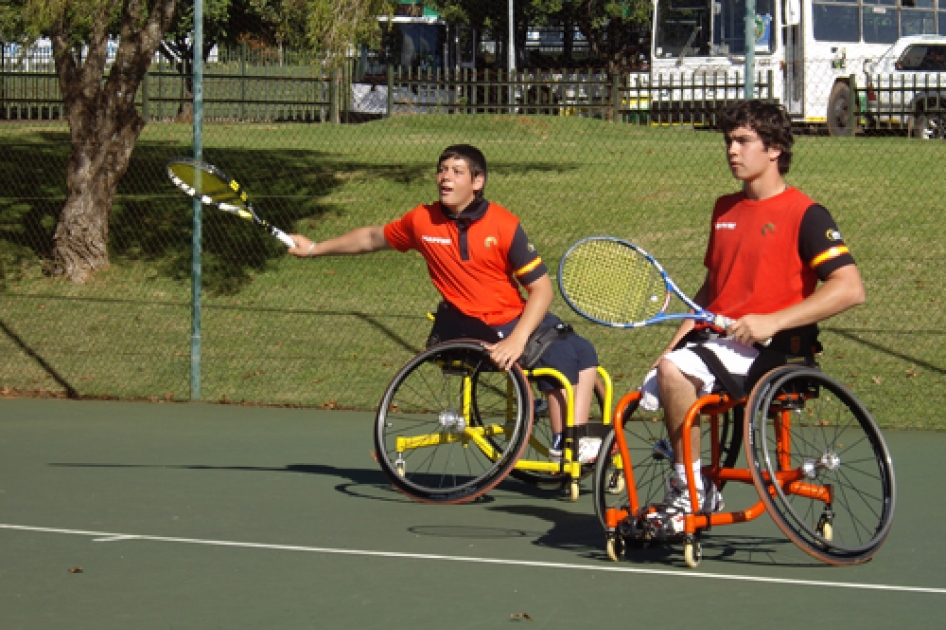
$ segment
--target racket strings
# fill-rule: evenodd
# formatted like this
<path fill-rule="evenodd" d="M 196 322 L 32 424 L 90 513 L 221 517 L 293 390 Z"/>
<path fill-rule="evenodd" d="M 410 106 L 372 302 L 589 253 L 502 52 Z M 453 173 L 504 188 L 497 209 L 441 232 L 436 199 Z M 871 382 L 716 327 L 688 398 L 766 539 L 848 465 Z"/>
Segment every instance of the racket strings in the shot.
<path fill-rule="evenodd" d="M 588 242 L 572 251 L 563 266 L 561 279 L 563 290 L 577 309 L 598 320 L 618 324 L 642 322 L 655 316 L 665 308 L 669 297 L 662 275 L 648 259 L 634 250 L 619 243 L 601 240 Z"/>
<path fill-rule="evenodd" d="M 222 178 L 215 173 L 184 162 L 179 162 L 168 166 L 175 179 L 176 183 L 189 194 L 199 198 L 206 203 L 224 204 L 243 208 L 246 204 L 246 198 L 239 185 Z"/>

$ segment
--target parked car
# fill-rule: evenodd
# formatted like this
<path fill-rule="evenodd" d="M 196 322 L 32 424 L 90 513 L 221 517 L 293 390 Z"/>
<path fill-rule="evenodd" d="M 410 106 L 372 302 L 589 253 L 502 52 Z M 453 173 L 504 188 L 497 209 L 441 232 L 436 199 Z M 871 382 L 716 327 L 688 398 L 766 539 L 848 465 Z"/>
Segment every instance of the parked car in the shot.
<path fill-rule="evenodd" d="M 877 128 L 907 128 L 912 136 L 923 139 L 946 139 L 946 36 L 932 35 L 917 35 L 901 38 L 887 51 L 875 61 L 865 63 L 864 70 L 867 88 L 866 115 L 868 125 Z"/>

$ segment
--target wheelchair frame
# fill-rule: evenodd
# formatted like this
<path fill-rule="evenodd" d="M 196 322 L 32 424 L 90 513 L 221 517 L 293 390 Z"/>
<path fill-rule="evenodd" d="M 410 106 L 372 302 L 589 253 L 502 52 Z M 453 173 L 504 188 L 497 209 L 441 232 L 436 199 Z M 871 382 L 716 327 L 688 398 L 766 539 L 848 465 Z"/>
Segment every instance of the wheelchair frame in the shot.
<path fill-rule="evenodd" d="M 543 368 L 524 370 L 517 365 L 505 373 L 492 364 L 481 341 L 462 339 L 438 344 L 420 353 L 399 370 L 382 396 L 375 421 L 375 457 L 387 477 L 397 489 L 418 501 L 430 503 L 464 503 L 482 496 L 511 474 L 521 480 L 538 485 L 546 483 L 564 487 L 570 500 L 579 498 L 579 480 L 591 473 L 592 465 L 577 462 L 578 435 L 574 423 L 574 391 L 568 379 L 558 370 Z M 548 444 L 543 444 L 534 427 L 535 407 L 530 379 L 540 377 L 554 378 L 566 392 L 565 441 L 561 462 L 549 460 Z M 601 412 L 601 426 L 610 425 L 613 387 L 611 377 L 603 367 L 597 366 L 595 397 Z M 449 376 L 459 377 L 459 388 L 447 391 Z M 412 457 L 419 463 L 413 472 L 407 463 Z M 421 385 L 407 386 L 413 376 Z M 441 449 L 448 454 L 441 458 Z"/>
<path fill-rule="evenodd" d="M 683 542 L 685 563 L 695 569 L 702 559 L 701 534 L 713 527 L 751 521 L 768 512 L 789 539 L 811 556 L 834 566 L 866 563 L 881 546 L 889 532 L 896 504 L 896 489 L 892 458 L 872 416 L 847 388 L 818 369 L 787 364 L 771 371 L 761 379 L 746 398 L 737 400 L 724 393 L 704 395 L 691 406 L 681 427 L 685 469 L 692 470 L 692 429 L 704 415 L 709 419 L 703 442 L 709 441 L 708 464 L 703 466 L 703 476 L 721 489 L 726 482 L 753 483 L 760 500 L 739 511 L 711 513 L 702 510 L 677 516 L 668 533 L 668 519 L 654 499 L 655 468 L 673 466 L 673 453 L 660 417 L 658 428 L 643 436 L 638 427 L 627 428 L 637 410 L 641 392 L 627 393 L 615 408 L 612 434 L 602 445 L 595 476 L 595 507 L 606 533 L 607 553 L 612 560 L 621 560 L 629 546 L 645 546 L 653 542 Z M 744 439 L 746 468 L 734 467 L 735 459 L 725 454 L 739 447 L 724 441 Z M 741 433 L 724 424 L 733 422 L 730 411 L 744 408 L 743 429 Z M 697 490 L 691 482 L 688 489 L 691 505 L 698 505 Z M 640 470 L 635 470 L 628 435 L 633 439 Z M 867 491 L 857 485 L 871 485 Z"/>

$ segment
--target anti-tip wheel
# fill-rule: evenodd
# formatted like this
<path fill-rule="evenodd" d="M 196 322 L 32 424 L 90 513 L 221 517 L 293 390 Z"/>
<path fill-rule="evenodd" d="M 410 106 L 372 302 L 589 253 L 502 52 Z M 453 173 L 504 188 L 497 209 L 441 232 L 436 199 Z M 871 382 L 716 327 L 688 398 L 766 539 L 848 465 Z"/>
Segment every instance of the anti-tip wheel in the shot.
<path fill-rule="evenodd" d="M 692 542 L 686 542 L 684 545 L 684 556 L 686 564 L 691 568 L 697 568 L 702 560 L 702 546 L 697 540 Z"/>
<path fill-rule="evenodd" d="M 624 557 L 626 549 L 626 545 L 624 540 L 620 535 L 614 534 L 609 534 L 606 543 L 606 550 L 609 558 L 615 562 L 620 562 Z"/>

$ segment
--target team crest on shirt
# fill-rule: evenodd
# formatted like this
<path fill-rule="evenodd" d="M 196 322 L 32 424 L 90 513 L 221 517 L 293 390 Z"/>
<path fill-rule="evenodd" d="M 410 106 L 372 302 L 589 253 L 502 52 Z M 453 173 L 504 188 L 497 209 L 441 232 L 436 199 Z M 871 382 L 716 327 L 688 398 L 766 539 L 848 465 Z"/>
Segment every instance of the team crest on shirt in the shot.
<path fill-rule="evenodd" d="M 484 241 L 484 246 L 488 249 L 494 246 L 498 246 L 498 239 L 494 236 L 488 236 Z"/>
<path fill-rule="evenodd" d="M 774 223 L 766 223 L 763 227 L 761 231 L 763 237 L 769 233 L 774 233 L 776 229 Z"/>

